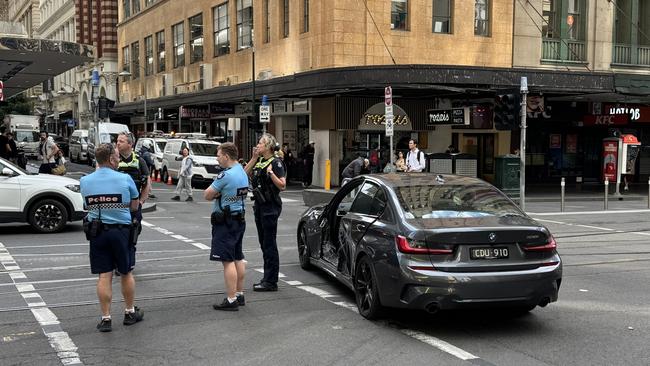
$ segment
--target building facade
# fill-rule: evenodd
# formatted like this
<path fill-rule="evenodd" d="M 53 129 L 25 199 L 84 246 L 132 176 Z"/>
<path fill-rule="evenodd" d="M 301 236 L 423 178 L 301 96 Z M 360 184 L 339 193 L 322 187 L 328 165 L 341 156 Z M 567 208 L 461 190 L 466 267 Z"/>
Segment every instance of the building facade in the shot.
<path fill-rule="evenodd" d="M 79 128 L 87 129 L 93 126 L 95 122 L 99 120 L 95 107 L 100 96 L 116 102 L 118 81 L 117 44 L 118 0 L 76 0 L 74 9 L 76 22 L 76 38 L 78 43 L 95 46 L 94 60 L 81 66 L 76 69 L 77 73 L 79 116 Z M 97 71 L 99 78 L 95 86 L 93 84 L 93 71 Z"/>
<path fill-rule="evenodd" d="M 75 70 L 70 70 L 47 81 L 43 85 L 43 92 L 41 96 L 41 108 L 45 117 L 46 130 L 64 136 L 69 136 L 78 124 L 78 89 Z M 74 0 L 47 0 L 39 2 L 39 10 L 41 17 L 41 23 L 38 29 L 39 37 L 43 39 L 71 42 L 76 42 L 76 33 L 74 5 Z"/>
<path fill-rule="evenodd" d="M 611 69 L 586 70 L 579 64 L 564 65 L 547 61 L 541 55 L 543 45 L 549 44 L 533 21 L 528 20 L 520 3 L 506 0 L 369 0 L 365 2 L 342 0 L 321 1 L 289 0 L 161 1 L 128 0 L 119 3 L 118 46 L 119 69 L 126 71 L 119 84 L 119 102 L 114 111 L 136 131 L 201 131 L 221 139 L 235 139 L 246 156 L 263 127 L 275 134 L 281 143 L 287 143 L 296 156 L 311 139 L 317 142 L 313 182 L 323 186 L 326 160 L 332 162 L 332 184 L 338 184 L 340 170 L 358 154 L 368 155 L 374 148 L 381 153 L 383 165 L 389 159 L 381 109 L 385 86 L 392 85 L 396 113 L 394 142 L 398 150 L 404 150 L 409 139 L 419 140 L 420 148 L 429 153 L 443 152 L 451 144 L 477 157 L 477 175 L 489 180 L 495 177 L 495 156 L 511 153 L 518 144 L 516 125 L 495 124 L 493 118 L 495 96 L 518 91 L 520 76 L 528 76 L 531 92 L 544 93 L 550 86 L 558 98 L 581 93 L 615 92 Z M 439 124 L 433 116 L 454 108 L 468 110 L 461 126 Z M 266 126 L 260 125 L 251 101 L 258 103 L 262 95 L 268 95 L 272 121 Z M 585 56 L 596 47 L 606 48 L 605 34 L 585 45 Z M 550 56 L 566 57 L 569 47 Z M 581 23 L 580 14 L 574 13 L 575 24 Z"/>

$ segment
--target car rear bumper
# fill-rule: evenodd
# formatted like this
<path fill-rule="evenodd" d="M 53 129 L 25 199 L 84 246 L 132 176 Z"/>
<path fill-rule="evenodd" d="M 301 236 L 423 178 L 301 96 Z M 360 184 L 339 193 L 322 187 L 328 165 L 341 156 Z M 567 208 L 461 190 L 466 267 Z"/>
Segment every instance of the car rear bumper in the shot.
<path fill-rule="evenodd" d="M 433 271 L 414 271 L 408 268 L 406 271 L 414 272 L 411 278 L 419 280 L 403 284 L 398 301 L 382 298 L 382 304 L 386 306 L 419 309 L 426 309 L 434 304 L 437 309 L 453 309 L 494 306 L 529 306 L 548 303 L 557 301 L 562 274 L 562 268 L 561 263 L 551 267 L 541 267 L 533 270 L 483 273 L 453 273 Z"/>

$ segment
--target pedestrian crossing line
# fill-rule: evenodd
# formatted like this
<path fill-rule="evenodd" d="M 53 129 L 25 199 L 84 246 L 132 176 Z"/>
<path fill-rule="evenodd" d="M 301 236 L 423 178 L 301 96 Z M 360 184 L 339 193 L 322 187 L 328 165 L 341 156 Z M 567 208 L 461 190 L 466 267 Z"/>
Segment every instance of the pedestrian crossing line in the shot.
<path fill-rule="evenodd" d="M 39 324 L 50 345 L 54 350 L 63 365 L 83 365 L 82 361 L 80 360 L 77 347 L 67 333 L 63 330 L 57 317 L 47 306 L 40 294 L 36 292 L 32 284 L 22 283 L 20 282 L 27 282 L 27 278 L 13 258 L 6 249 L 3 243 L 0 243 L 0 248 L 4 254 L 0 259 L 0 264 L 9 274 L 13 284 L 21 295 L 27 305 L 31 309 L 32 314 Z"/>
<path fill-rule="evenodd" d="M 193 246 L 202 250 L 210 250 L 211 247 L 202 243 L 195 241 L 184 236 L 179 234 L 175 234 L 175 233 L 161 227 L 155 225 L 144 220 L 141 221 L 143 226 L 147 227 L 162 234 L 183 242 L 187 243 Z"/>

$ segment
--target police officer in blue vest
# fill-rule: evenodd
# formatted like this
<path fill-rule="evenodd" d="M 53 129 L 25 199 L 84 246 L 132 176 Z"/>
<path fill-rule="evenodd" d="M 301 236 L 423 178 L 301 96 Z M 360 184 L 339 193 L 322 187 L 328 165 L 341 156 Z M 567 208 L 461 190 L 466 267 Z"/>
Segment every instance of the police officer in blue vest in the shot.
<path fill-rule="evenodd" d="M 116 142 L 120 157 L 119 164 L 117 170 L 130 176 L 134 182 L 139 194 L 139 202 L 138 209 L 134 216 L 134 220 L 138 227 L 138 234 L 141 229 L 140 223 L 142 219 L 142 206 L 148 197 L 151 189 L 150 172 L 145 160 L 133 151 L 133 139 L 131 133 L 121 133 L 118 137 Z"/>
<path fill-rule="evenodd" d="M 133 325 L 143 319 L 143 311 L 134 305 L 135 280 L 131 272 L 135 265 L 135 247 L 131 222 L 132 213 L 138 209 L 139 195 L 133 180 L 129 177 L 116 171 L 119 161 L 118 150 L 111 144 L 101 144 L 96 149 L 96 158 L 98 170 L 80 179 L 80 189 L 88 215 L 84 220 L 84 231 L 90 243 L 90 259 L 91 273 L 99 275 L 97 289 L 102 315 L 101 321 L 96 328 L 101 332 L 110 332 L 112 328 L 110 308 L 112 297 L 112 280 L 113 270 L 117 270 L 121 275 L 121 284 L 125 305 L 124 325 Z"/>
<path fill-rule="evenodd" d="M 210 259 L 214 261 L 221 261 L 224 268 L 224 279 L 226 290 L 226 297 L 222 302 L 212 305 L 215 310 L 237 311 L 239 306 L 245 305 L 243 287 L 245 272 L 245 264 L 242 243 L 245 230 L 245 202 L 248 192 L 248 178 L 242 166 L 238 162 L 238 148 L 232 143 L 228 142 L 220 145 L 217 152 L 217 159 L 220 165 L 224 170 L 219 173 L 211 185 L 204 192 L 204 198 L 209 201 L 214 200 L 211 218 L 212 228 L 212 245 Z"/>
<path fill-rule="evenodd" d="M 257 145 L 253 150 L 252 156 L 245 169 L 251 180 L 254 203 L 254 213 L 259 242 L 262 250 L 264 263 L 264 275 L 261 281 L 254 285 L 253 291 L 277 291 L 277 285 L 279 269 L 279 258 L 276 239 L 278 219 L 282 210 L 282 203 L 279 192 L 286 188 L 285 168 L 282 160 L 276 157 L 275 152 L 280 149 L 274 135 L 266 133 L 261 136 Z"/>

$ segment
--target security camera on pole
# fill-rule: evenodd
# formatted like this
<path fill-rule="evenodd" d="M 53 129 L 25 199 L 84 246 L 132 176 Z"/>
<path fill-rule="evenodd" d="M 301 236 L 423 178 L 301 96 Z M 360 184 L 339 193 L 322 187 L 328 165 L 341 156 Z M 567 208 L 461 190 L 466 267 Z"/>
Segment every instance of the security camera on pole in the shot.
<path fill-rule="evenodd" d="M 259 122 L 262 124 L 263 128 L 263 132 L 266 133 L 266 126 L 270 121 L 270 107 L 268 104 L 268 97 L 267 95 L 263 95 L 261 104 L 259 108 Z"/>
<path fill-rule="evenodd" d="M 393 172 L 394 163 L 393 142 L 393 131 L 394 127 L 393 122 L 394 115 L 393 114 L 392 91 L 391 85 L 390 86 L 385 87 L 385 132 L 387 137 L 390 137 L 390 167 Z"/>

